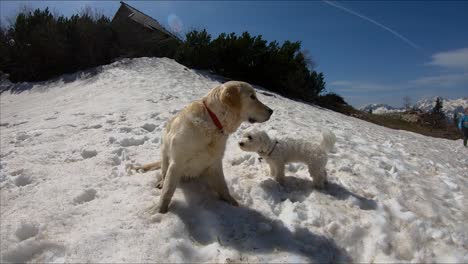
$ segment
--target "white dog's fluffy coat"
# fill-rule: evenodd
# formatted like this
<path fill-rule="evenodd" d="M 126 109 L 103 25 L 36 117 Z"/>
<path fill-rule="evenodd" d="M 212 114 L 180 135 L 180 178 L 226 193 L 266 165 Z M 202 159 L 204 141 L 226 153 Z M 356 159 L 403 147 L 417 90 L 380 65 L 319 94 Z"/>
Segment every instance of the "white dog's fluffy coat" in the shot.
<path fill-rule="evenodd" d="M 219 194 L 220 198 L 233 205 L 238 205 L 237 201 L 230 195 L 223 173 L 222 162 L 228 136 L 237 130 L 241 123 L 245 121 L 253 122 L 264 122 L 269 119 L 273 111 L 257 99 L 255 90 L 247 82 L 229 81 L 212 89 L 206 96 L 199 100 L 193 102 L 179 112 L 167 123 L 162 136 L 161 160 L 150 164 L 132 168 L 137 170 L 141 169 L 144 171 L 161 168 L 161 177 L 158 187 L 162 189 L 159 203 L 150 209 L 151 213 L 159 212 L 164 213 L 168 211 L 169 204 L 180 178 L 204 176 L 211 188 Z M 214 120 L 210 115 L 210 111 L 218 118 L 223 130 L 217 127 Z"/>
<path fill-rule="evenodd" d="M 302 162 L 308 165 L 308 169 L 310 174 L 313 179 L 313 185 L 317 188 L 323 188 L 326 181 L 327 175 L 325 168 L 328 158 L 327 153 L 331 151 L 336 141 L 336 137 L 330 130 L 322 133 L 323 139 L 320 144 L 315 144 L 304 140 L 292 139 L 275 140 L 270 138 L 266 132 L 262 131 L 253 131 L 244 134 L 239 144 L 240 148 L 245 151 L 256 152 L 269 164 L 271 176 L 275 178 L 276 181 L 282 185 L 284 184 L 284 169 L 286 164 L 290 162 Z"/>

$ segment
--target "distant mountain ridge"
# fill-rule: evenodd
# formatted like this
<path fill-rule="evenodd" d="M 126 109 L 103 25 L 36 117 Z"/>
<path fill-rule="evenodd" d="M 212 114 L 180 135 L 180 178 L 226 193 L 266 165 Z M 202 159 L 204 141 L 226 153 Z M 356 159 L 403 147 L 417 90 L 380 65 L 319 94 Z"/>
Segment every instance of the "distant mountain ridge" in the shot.
<path fill-rule="evenodd" d="M 402 108 L 396 108 L 391 106 L 387 104 L 368 104 L 358 109 L 365 112 L 369 112 L 372 111 L 372 113 L 377 114 L 382 114 L 396 112 L 401 112 L 405 110 Z"/>
<path fill-rule="evenodd" d="M 462 113 L 464 108 L 468 106 L 468 97 L 464 97 L 455 99 L 449 99 L 443 98 L 441 97 L 442 101 L 443 109 L 442 109 L 446 116 L 451 119 L 455 113 L 459 114 Z M 424 112 L 428 112 L 432 110 L 434 108 L 437 97 L 432 97 L 430 98 L 425 98 L 418 101 L 414 106 L 415 108 L 419 109 Z"/>
<path fill-rule="evenodd" d="M 445 114 L 449 119 L 453 118 L 454 113 L 458 114 L 462 113 L 464 108 L 468 106 L 468 97 L 464 97 L 455 99 L 448 99 L 440 97 L 442 99 L 443 109 L 442 109 Z M 371 109 L 373 114 L 383 114 L 387 113 L 402 112 L 406 110 L 403 108 L 398 108 L 385 104 L 369 104 L 359 108 L 359 110 L 369 112 Z M 434 108 L 437 97 L 431 97 L 422 99 L 416 102 L 412 107 L 420 110 L 424 112 L 429 112 Z"/>

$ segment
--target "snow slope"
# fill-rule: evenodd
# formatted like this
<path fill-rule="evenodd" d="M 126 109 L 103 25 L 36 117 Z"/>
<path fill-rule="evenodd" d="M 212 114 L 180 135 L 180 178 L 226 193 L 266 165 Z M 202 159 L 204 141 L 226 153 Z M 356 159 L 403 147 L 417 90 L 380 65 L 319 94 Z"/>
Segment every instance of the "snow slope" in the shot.
<path fill-rule="evenodd" d="M 48 83 L 22 85 L 33 89 L 17 94 L 2 93 L 0 101 L 1 112 L 0 237 L 1 262 L 164 262 L 313 262 L 317 263 L 342 261 L 365 262 L 468 262 L 467 196 L 468 192 L 468 149 L 462 147 L 461 142 L 427 137 L 409 132 L 393 130 L 275 95 L 258 94 L 260 99 L 275 110 L 271 120 L 261 125 L 245 124 L 229 139 L 224 161 L 225 174 L 232 194 L 241 203 L 241 207 L 233 207 L 218 200 L 197 180 L 183 184 L 177 189 L 167 214 L 150 216 L 146 211 L 159 197 L 160 191 L 154 187 L 157 172 L 129 175 L 125 171 L 125 164 L 133 162 L 143 163 L 159 159 L 161 131 L 166 121 L 189 102 L 206 94 L 210 88 L 218 84 L 216 78 L 186 68 L 169 59 L 140 58 L 120 61 L 97 69 L 93 74 L 83 74 Z M 330 183 L 324 191 L 313 190 L 305 165 L 297 164 L 288 165 L 286 187 L 281 187 L 266 175 L 267 166 L 251 153 L 242 152 L 235 143 L 244 130 L 253 127 L 265 129 L 270 135 L 308 138 L 312 141 L 320 141 L 320 130 L 324 128 L 333 130 L 338 140 L 327 166 Z"/>

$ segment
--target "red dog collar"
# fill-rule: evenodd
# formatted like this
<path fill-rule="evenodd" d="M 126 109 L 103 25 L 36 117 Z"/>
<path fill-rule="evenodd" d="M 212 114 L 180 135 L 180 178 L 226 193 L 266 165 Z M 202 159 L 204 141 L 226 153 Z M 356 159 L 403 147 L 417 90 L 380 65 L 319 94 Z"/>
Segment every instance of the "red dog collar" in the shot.
<path fill-rule="evenodd" d="M 216 114 L 211 111 L 206 104 L 204 100 L 203 103 L 209 114 L 212 120 L 216 126 L 221 132 L 222 134 L 223 132 L 223 127 L 221 123 L 217 117 Z"/>

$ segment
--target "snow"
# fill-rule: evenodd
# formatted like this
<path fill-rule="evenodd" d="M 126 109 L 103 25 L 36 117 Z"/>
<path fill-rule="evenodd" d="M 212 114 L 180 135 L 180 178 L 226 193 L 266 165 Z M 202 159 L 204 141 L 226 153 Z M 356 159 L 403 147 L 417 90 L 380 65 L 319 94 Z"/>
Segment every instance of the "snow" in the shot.
<path fill-rule="evenodd" d="M 84 74 L 48 82 L 20 85 L 31 90 L 16 94 L 2 93 L 0 100 L 1 114 L 0 189 L 1 193 L 0 252 L 1 262 L 139 262 L 315 262 L 468 262 L 467 194 L 468 182 L 468 150 L 458 141 L 427 137 L 409 132 L 393 130 L 314 106 L 290 100 L 277 95 L 266 96 L 259 92 L 259 98 L 276 111 L 269 122 L 255 125 L 245 124 L 229 139 L 224 161 L 225 175 L 232 194 L 240 203 L 241 207 L 233 207 L 219 200 L 198 180 L 184 183 L 177 189 L 167 214 L 148 215 L 147 210 L 159 198 L 160 190 L 155 188 L 156 178 L 160 171 L 129 175 L 125 169 L 126 164 L 151 162 L 159 159 L 161 132 L 167 120 L 192 100 L 200 98 L 220 81 L 216 76 L 188 69 L 169 59 L 140 58 L 123 60 L 96 69 L 96 74 Z M 244 131 L 253 127 L 266 130 L 271 136 L 304 138 L 319 142 L 322 129 L 330 129 L 337 135 L 337 142 L 327 165 L 330 182 L 324 191 L 314 189 L 306 167 L 300 163 L 287 166 L 285 187 L 280 186 L 266 174 L 267 166 L 252 153 L 242 152 L 236 144 Z"/>
<path fill-rule="evenodd" d="M 381 114 L 394 113 L 403 112 L 406 110 L 403 108 L 395 108 L 386 104 L 369 104 L 358 108 L 362 111 L 367 112 L 372 111 L 373 114 Z"/>
<path fill-rule="evenodd" d="M 443 106 L 442 110 L 448 119 L 452 120 L 455 113 L 459 115 L 464 112 L 464 108 L 468 107 L 468 97 L 461 97 L 463 98 L 451 99 L 441 98 Z M 379 114 L 398 113 L 407 111 L 403 108 L 395 108 L 386 104 L 369 104 L 359 108 L 362 111 L 369 112 L 371 109 L 373 114 Z M 432 111 L 436 103 L 437 96 L 420 100 L 414 104 L 413 108 L 418 109 L 424 112 L 428 112 Z"/>
<path fill-rule="evenodd" d="M 464 112 L 464 108 L 468 107 L 468 97 L 464 97 L 460 98 L 454 99 L 441 98 L 443 107 L 442 110 L 446 116 L 450 119 L 452 119 L 454 114 L 456 113 L 459 115 L 463 113 Z M 434 107 L 435 106 L 437 97 L 433 97 L 431 98 L 426 98 L 418 101 L 415 105 L 415 107 L 423 111 L 424 112 L 431 112 Z"/>
<path fill-rule="evenodd" d="M 459 115 L 463 114 L 465 108 L 468 107 L 468 97 L 461 97 L 463 98 L 452 99 L 442 98 L 442 110 L 446 116 L 450 119 L 452 119 L 454 114 L 458 114 Z M 431 112 L 434 107 L 436 103 L 437 97 L 432 97 L 430 98 L 426 98 L 418 101 L 415 105 L 416 108 L 420 109 L 424 112 Z"/>

